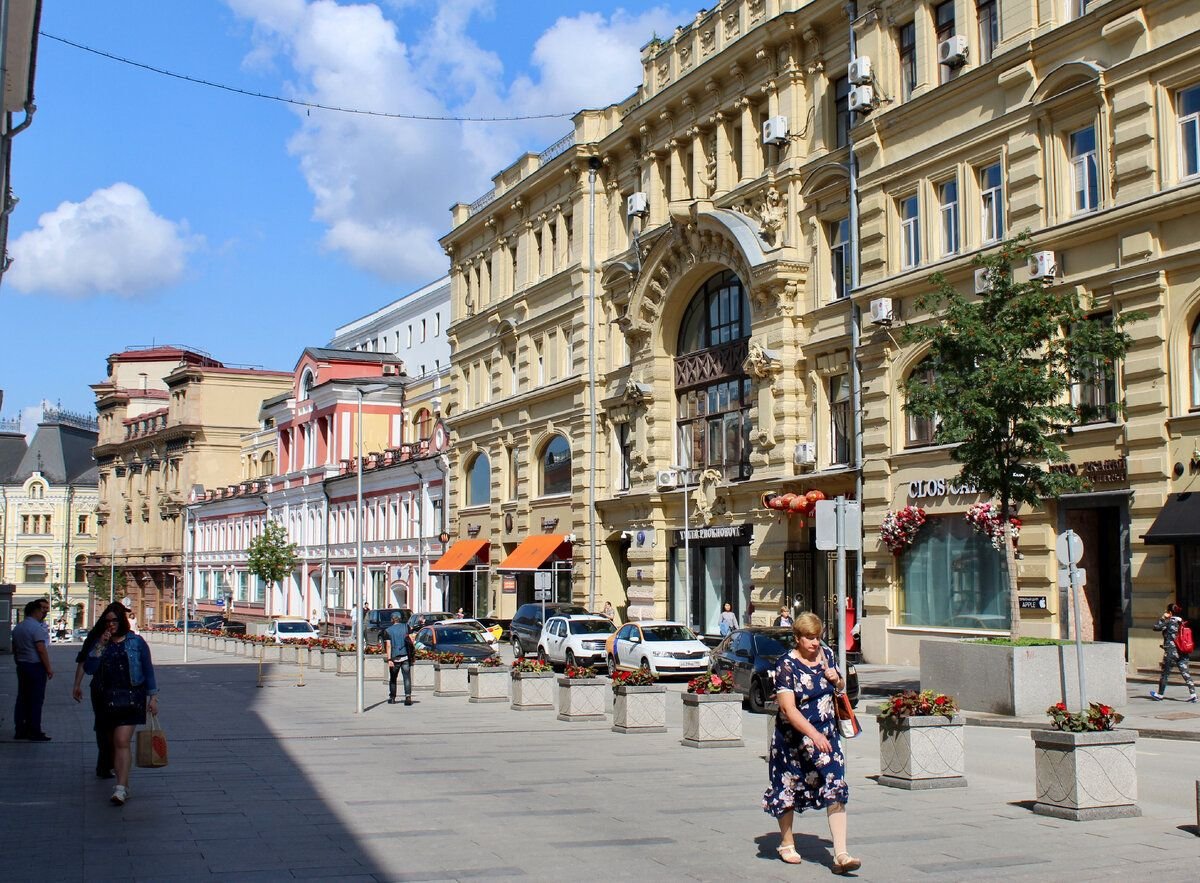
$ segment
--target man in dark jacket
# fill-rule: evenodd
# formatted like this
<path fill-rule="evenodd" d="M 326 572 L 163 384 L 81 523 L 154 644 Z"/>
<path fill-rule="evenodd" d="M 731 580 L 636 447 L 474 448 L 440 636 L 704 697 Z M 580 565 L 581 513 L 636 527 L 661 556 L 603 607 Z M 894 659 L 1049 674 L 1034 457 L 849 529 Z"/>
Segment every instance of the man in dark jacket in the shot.
<path fill-rule="evenodd" d="M 391 624 L 383 634 L 384 650 L 389 669 L 389 704 L 395 704 L 396 700 L 397 675 L 402 673 L 404 690 L 404 705 L 412 706 L 411 687 L 411 664 L 413 655 L 412 638 L 408 626 L 397 612 L 391 616 Z"/>

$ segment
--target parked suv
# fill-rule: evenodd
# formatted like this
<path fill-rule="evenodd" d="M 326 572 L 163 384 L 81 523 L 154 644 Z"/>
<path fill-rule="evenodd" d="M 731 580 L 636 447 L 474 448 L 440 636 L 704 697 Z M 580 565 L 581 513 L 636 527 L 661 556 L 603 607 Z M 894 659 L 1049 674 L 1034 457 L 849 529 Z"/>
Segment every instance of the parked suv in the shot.
<path fill-rule="evenodd" d="M 392 624 L 392 616 L 395 614 L 400 616 L 402 622 L 407 622 L 412 615 L 412 611 L 406 608 L 380 608 L 367 611 L 365 634 L 366 645 L 382 644 L 383 632 Z"/>
<path fill-rule="evenodd" d="M 605 617 L 598 615 L 557 615 L 548 618 L 539 640 L 538 657 L 555 665 L 572 666 L 579 665 L 606 665 L 605 644 L 607 637 L 615 631 L 615 625 Z"/>
<path fill-rule="evenodd" d="M 579 605 L 564 603 L 537 603 L 523 604 L 517 611 L 510 625 L 510 634 L 514 656 L 521 659 L 526 653 L 536 653 L 544 622 L 543 617 L 543 605 L 546 618 L 558 615 L 582 615 L 590 613 L 587 609 Z"/>

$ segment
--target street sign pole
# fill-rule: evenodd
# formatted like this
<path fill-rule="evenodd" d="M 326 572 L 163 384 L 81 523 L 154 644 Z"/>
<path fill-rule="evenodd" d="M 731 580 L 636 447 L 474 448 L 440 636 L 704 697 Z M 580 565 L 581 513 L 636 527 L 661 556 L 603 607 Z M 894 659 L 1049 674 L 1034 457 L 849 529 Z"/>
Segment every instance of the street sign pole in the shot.
<path fill-rule="evenodd" d="M 1060 563 L 1066 567 L 1068 585 L 1073 597 L 1073 619 L 1079 686 L 1080 710 L 1085 713 L 1089 706 L 1087 691 L 1081 625 L 1081 592 L 1086 582 L 1085 572 L 1076 566 L 1083 556 L 1083 544 L 1081 538 L 1072 530 L 1066 530 L 1056 545 L 1056 552 Z"/>
<path fill-rule="evenodd" d="M 844 496 L 839 496 L 835 499 L 836 527 L 836 587 L 838 654 L 838 667 L 844 679 L 847 671 L 846 657 L 847 637 L 845 633 L 846 609 L 846 500 Z"/>

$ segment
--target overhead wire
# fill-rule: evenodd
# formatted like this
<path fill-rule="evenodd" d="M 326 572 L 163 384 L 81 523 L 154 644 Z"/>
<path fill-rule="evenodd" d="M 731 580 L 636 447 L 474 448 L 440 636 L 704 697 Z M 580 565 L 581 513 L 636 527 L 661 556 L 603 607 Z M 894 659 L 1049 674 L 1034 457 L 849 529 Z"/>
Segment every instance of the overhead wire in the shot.
<path fill-rule="evenodd" d="M 134 60 L 92 47 L 43 31 L 39 31 L 40 36 L 94 55 L 164 76 L 248 97 L 272 101 L 294 106 L 331 112 L 405 120 L 451 122 L 508 122 L 570 118 L 574 113 L 552 113 L 500 116 L 464 116 L 390 112 L 328 105 L 240 88 L 169 70 Z"/>

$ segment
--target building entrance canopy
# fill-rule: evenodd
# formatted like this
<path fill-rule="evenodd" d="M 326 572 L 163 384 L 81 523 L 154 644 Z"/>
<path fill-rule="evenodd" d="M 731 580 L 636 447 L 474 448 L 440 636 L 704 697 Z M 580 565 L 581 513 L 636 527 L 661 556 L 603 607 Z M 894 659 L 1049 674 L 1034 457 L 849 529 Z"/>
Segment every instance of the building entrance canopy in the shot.
<path fill-rule="evenodd" d="M 1187 492 L 1170 495 L 1166 503 L 1143 538 L 1145 544 L 1200 544 L 1200 493 Z"/>
<path fill-rule="evenodd" d="M 570 543 L 566 535 L 551 534 L 530 536 L 523 540 L 518 547 L 497 566 L 500 571 L 531 571 L 541 569 L 551 557 L 565 557 L 559 552 Z"/>
<path fill-rule="evenodd" d="M 430 566 L 430 571 L 444 573 L 461 571 L 473 563 L 477 557 L 481 557 L 485 562 L 488 558 L 489 540 L 469 539 L 456 542 L 447 550 L 445 554 Z"/>

